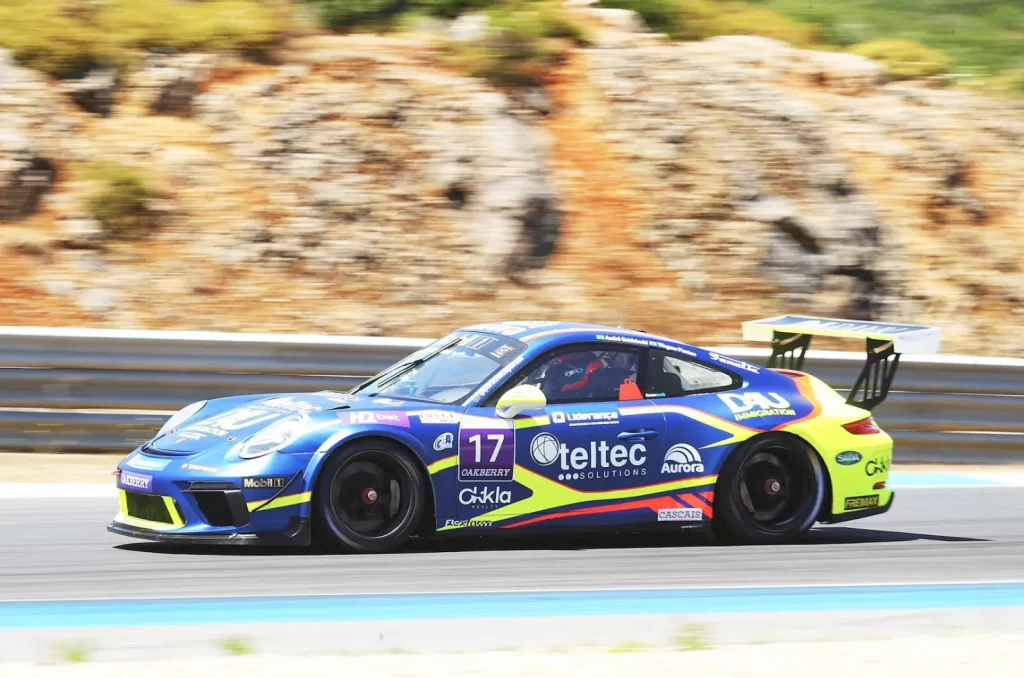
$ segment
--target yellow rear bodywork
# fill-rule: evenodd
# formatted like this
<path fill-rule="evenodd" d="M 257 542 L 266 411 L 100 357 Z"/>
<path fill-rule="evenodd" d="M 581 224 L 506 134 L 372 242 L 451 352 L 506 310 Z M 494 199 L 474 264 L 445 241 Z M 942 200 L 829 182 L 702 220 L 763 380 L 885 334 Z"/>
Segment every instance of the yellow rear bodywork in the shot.
<path fill-rule="evenodd" d="M 802 392 L 817 405 L 817 414 L 781 428 L 803 439 L 818 452 L 826 468 L 831 484 L 831 515 L 837 517 L 852 518 L 856 513 L 889 506 L 894 492 L 886 487 L 893 457 L 893 439 L 883 431 L 874 434 L 856 435 L 849 432 L 842 426 L 872 416 L 869 411 L 847 404 L 844 398 L 821 380 L 811 375 L 806 374 L 797 378 Z M 843 454 L 851 452 L 861 456 L 857 462 L 849 462 L 855 455 Z M 847 462 L 840 464 L 840 454 Z"/>

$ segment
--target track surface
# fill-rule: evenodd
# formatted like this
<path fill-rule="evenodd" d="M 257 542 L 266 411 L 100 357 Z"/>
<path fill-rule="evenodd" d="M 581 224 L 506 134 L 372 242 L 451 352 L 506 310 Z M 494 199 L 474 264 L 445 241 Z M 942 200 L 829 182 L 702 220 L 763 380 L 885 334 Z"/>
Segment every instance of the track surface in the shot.
<path fill-rule="evenodd" d="M 714 546 L 695 538 L 676 535 L 495 540 L 483 539 L 416 544 L 400 554 L 356 555 L 311 551 L 234 549 L 186 549 L 130 540 L 108 533 L 104 528 L 116 509 L 112 499 L 30 499 L 0 500 L 0 600 L 229 596 L 566 589 L 597 589 L 1005 581 L 1024 581 L 1024 488 L 907 489 L 899 492 L 891 513 L 842 526 L 819 526 L 802 543 L 771 547 Z"/>

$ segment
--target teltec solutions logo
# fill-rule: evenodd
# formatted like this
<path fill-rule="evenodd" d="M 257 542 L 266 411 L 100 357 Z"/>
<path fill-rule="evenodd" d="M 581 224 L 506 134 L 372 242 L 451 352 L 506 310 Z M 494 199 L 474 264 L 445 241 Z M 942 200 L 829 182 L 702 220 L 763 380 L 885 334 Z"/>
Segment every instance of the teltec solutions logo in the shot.
<path fill-rule="evenodd" d="M 558 476 L 558 480 L 573 480 L 638 476 L 647 475 L 647 469 L 642 467 L 647 462 L 646 447 L 639 443 L 628 446 L 619 444 L 611 445 L 606 441 L 591 441 L 588 447 L 576 447 L 571 449 L 550 433 L 539 433 L 530 443 L 531 458 L 540 466 L 550 466 L 557 461 L 562 472 Z"/>

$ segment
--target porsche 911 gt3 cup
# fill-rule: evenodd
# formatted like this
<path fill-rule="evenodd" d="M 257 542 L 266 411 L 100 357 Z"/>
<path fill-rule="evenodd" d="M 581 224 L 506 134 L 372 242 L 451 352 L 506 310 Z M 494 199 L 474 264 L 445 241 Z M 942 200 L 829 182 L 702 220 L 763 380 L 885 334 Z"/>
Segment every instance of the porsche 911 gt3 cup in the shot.
<path fill-rule="evenodd" d="M 744 323 L 744 338 L 771 341 L 773 353 L 765 366 L 643 332 L 612 327 L 551 322 L 500 322 L 462 328 L 405 358 L 350 391 L 248 395 L 193 403 L 175 414 L 153 438 L 124 458 L 116 471 L 120 510 L 107 529 L 121 535 L 172 542 L 234 544 L 308 544 L 314 538 L 330 540 L 357 551 L 388 551 L 412 537 L 471 533 L 516 534 L 541 530 L 711 529 L 725 540 L 771 544 L 794 539 L 818 522 L 833 523 L 879 514 L 892 508 L 893 492 L 887 485 L 894 444 L 870 414 L 886 397 L 902 353 L 936 353 L 940 345 L 938 328 L 788 316 Z M 846 398 L 801 368 L 808 345 L 814 335 L 865 339 L 867 354 L 859 379 Z"/>

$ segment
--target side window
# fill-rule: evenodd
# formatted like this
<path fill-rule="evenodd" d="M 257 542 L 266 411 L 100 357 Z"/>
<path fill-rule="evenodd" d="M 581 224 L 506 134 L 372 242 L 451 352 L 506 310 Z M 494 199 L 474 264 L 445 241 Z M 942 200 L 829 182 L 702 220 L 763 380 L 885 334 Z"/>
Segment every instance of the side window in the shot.
<path fill-rule="evenodd" d="M 663 351 L 651 350 L 649 354 L 649 362 L 645 397 L 654 398 L 683 396 L 688 393 L 726 388 L 734 384 L 734 379 L 731 375 L 711 367 L 689 361 Z"/>
<path fill-rule="evenodd" d="M 626 349 L 616 350 L 574 350 L 570 348 L 555 354 L 541 363 L 514 385 L 528 384 L 536 386 L 543 391 L 548 403 L 561 403 L 597 401 L 617 401 L 621 399 L 641 399 L 637 386 L 640 357 L 639 350 Z"/>

